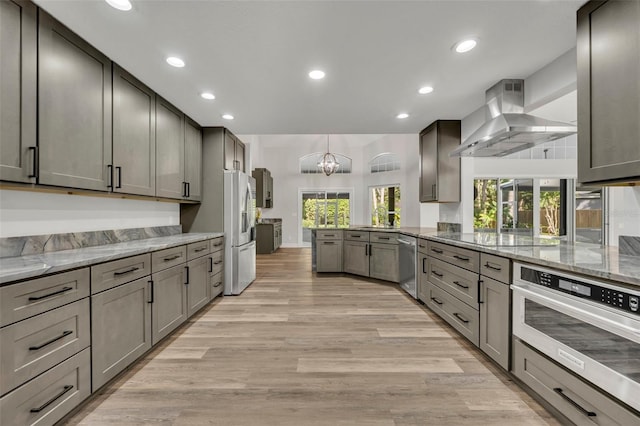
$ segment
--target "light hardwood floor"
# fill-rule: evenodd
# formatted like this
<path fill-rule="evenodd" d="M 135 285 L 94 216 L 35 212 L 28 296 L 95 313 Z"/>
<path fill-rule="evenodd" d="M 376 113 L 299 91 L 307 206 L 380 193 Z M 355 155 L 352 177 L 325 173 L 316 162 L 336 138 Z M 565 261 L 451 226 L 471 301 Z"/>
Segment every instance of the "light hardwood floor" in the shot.
<path fill-rule="evenodd" d="M 273 255 L 258 255 L 256 281 L 240 296 L 217 299 L 117 380 L 100 391 L 99 395 L 66 422 L 71 425 L 326 425 L 375 425 L 394 426 L 417 425 L 558 425 L 557 421 L 515 385 L 508 377 L 425 307 L 417 303 L 394 285 L 371 281 L 348 275 L 314 275 L 310 269 L 310 249 L 281 249 Z"/>

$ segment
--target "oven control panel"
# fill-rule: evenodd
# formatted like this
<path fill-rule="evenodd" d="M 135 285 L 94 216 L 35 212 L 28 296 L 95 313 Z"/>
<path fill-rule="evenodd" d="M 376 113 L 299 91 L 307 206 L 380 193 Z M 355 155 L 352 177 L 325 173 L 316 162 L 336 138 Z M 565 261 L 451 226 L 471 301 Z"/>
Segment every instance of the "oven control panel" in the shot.
<path fill-rule="evenodd" d="M 524 281 L 593 301 L 624 311 L 640 315 L 640 295 L 631 292 L 623 288 L 605 285 L 600 285 L 570 277 L 563 276 L 522 266 L 520 269 L 520 278 Z"/>

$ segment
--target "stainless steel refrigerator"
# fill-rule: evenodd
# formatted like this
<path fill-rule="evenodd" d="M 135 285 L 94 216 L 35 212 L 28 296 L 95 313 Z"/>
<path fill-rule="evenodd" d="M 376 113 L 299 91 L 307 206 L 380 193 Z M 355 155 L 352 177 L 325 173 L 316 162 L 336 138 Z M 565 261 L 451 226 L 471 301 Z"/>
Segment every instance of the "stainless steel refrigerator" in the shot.
<path fill-rule="evenodd" d="M 255 280 L 256 274 L 255 211 L 255 179 L 242 171 L 224 171 L 224 227 L 226 236 L 225 267 L 225 276 L 224 295 L 238 295 Z"/>

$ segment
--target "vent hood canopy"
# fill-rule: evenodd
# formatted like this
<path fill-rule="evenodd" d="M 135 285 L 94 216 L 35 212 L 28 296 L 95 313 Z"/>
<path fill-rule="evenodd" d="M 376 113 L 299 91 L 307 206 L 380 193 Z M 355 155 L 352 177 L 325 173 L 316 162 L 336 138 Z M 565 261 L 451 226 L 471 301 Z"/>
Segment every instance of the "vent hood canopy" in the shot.
<path fill-rule="evenodd" d="M 577 133 L 577 127 L 569 123 L 557 122 L 530 115 L 524 113 L 524 81 L 515 79 L 505 79 L 496 84 L 486 92 L 487 121 L 458 147 L 448 155 L 452 157 L 470 156 L 475 157 L 500 157 Z"/>

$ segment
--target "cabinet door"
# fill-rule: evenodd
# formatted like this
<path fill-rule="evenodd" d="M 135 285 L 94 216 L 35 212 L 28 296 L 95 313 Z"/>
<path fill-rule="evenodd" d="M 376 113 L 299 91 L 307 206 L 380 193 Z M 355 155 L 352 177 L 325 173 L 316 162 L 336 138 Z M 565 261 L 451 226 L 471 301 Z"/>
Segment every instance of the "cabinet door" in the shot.
<path fill-rule="evenodd" d="M 428 127 L 420 136 L 420 183 L 419 187 L 420 197 L 420 202 L 436 201 L 438 164 L 437 157 L 438 153 L 437 146 L 437 122 Z"/>
<path fill-rule="evenodd" d="M 0 50 L 2 54 L 0 65 L 0 103 L 1 107 L 0 122 L 0 180 L 5 180 L 35 183 L 36 165 L 35 156 L 36 134 L 37 47 L 36 6 L 29 2 L 1 1 L 0 6 Z"/>
<path fill-rule="evenodd" d="M 268 208 L 273 208 L 273 199 L 274 195 L 273 186 L 273 179 L 270 172 L 268 170 L 267 173 L 267 191 L 265 205 Z"/>
<path fill-rule="evenodd" d="M 185 180 L 187 183 L 187 198 L 190 200 L 200 201 L 202 194 L 202 134 L 201 129 L 196 123 L 189 119 L 185 119 Z"/>
<path fill-rule="evenodd" d="M 245 171 L 245 147 L 243 143 L 236 139 L 235 152 L 235 163 L 236 167 L 235 168 L 236 170 Z"/>
<path fill-rule="evenodd" d="M 369 266 L 368 243 L 364 242 L 351 241 L 345 240 L 343 244 L 344 258 L 343 271 L 349 273 L 365 276 L 369 276 Z"/>
<path fill-rule="evenodd" d="M 155 196 L 155 174 L 156 170 L 155 153 L 156 142 L 155 133 L 155 93 L 120 67 L 114 64 L 113 71 L 113 162 L 114 171 L 113 191 L 122 193 Z"/>
<path fill-rule="evenodd" d="M 40 9 L 39 16 L 38 97 L 39 164 L 40 168 L 39 183 L 68 187 L 107 191 L 109 183 L 108 167 L 112 159 L 112 73 L 109 59 Z"/>
<path fill-rule="evenodd" d="M 480 348 L 500 365 L 507 370 L 509 369 L 509 347 L 511 335 L 510 322 L 510 290 L 509 285 L 501 283 L 485 276 L 481 276 L 480 289 Z"/>
<path fill-rule="evenodd" d="M 342 241 L 317 241 L 316 250 L 316 272 L 342 272 Z"/>
<path fill-rule="evenodd" d="M 224 135 L 224 169 L 229 170 L 235 170 L 235 139 L 233 135 L 229 131 L 225 130 Z"/>
<path fill-rule="evenodd" d="M 160 340 L 169 334 L 187 319 L 187 287 L 185 284 L 185 268 L 183 264 L 152 274 L 152 293 L 151 298 L 152 302 L 152 341 L 153 345 L 157 344 Z"/>
<path fill-rule="evenodd" d="M 95 391 L 151 348 L 151 309 L 149 289 L 150 285 L 148 278 L 143 278 L 91 296 L 92 376 L 92 390 Z"/>
<path fill-rule="evenodd" d="M 175 198 L 182 199 L 185 192 L 184 177 L 184 116 L 179 110 L 157 96 L 156 101 L 156 195 L 160 197 Z"/>
<path fill-rule="evenodd" d="M 188 301 L 187 311 L 189 317 L 199 310 L 201 308 L 209 302 L 209 275 L 210 263 L 211 261 L 209 256 L 205 256 L 193 260 L 187 263 L 187 303 Z"/>
<path fill-rule="evenodd" d="M 399 251 L 397 245 L 387 244 L 370 244 L 369 251 L 370 260 L 369 275 L 370 277 L 395 282 L 399 282 Z"/>
<path fill-rule="evenodd" d="M 578 180 L 583 183 L 633 180 L 640 181 L 640 73 L 640 61 L 637 56 L 640 51 L 640 1 L 591 1 L 578 11 L 577 42 L 578 125 Z"/>

